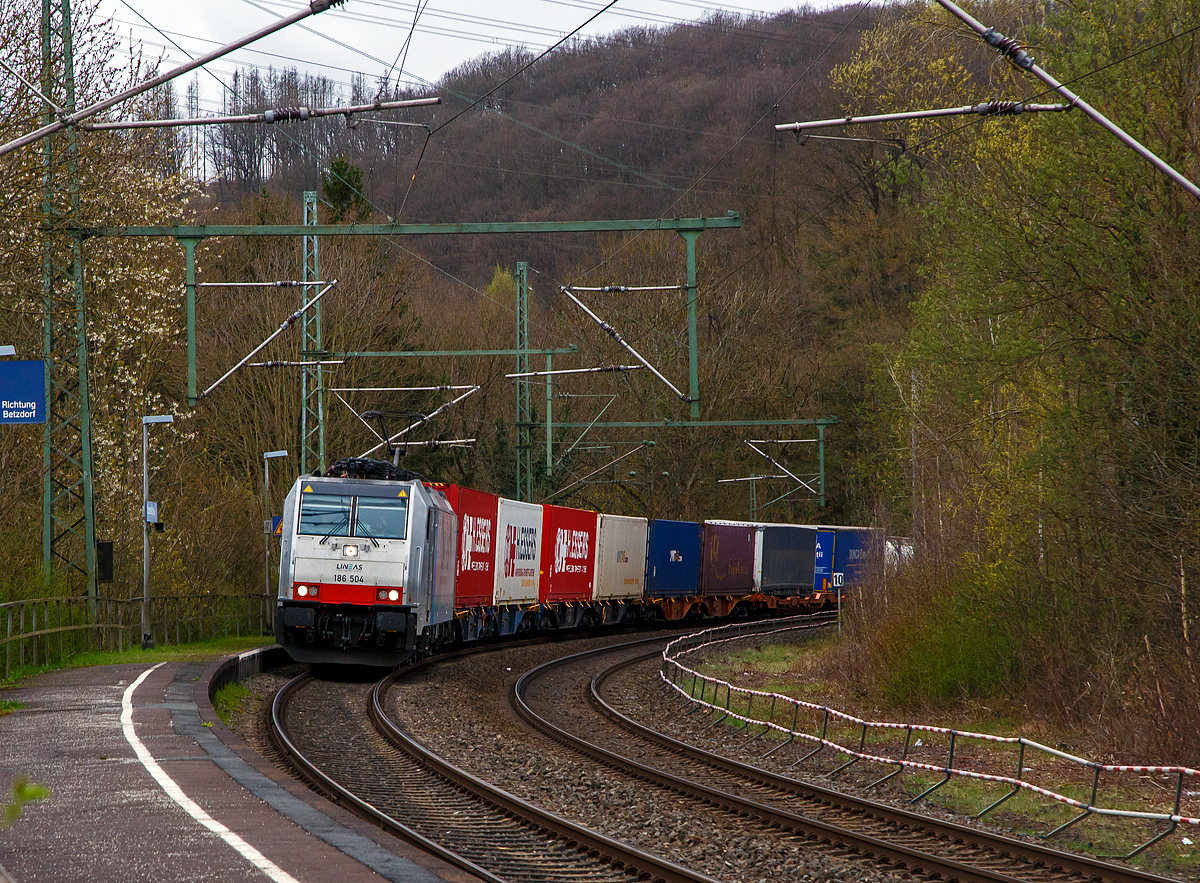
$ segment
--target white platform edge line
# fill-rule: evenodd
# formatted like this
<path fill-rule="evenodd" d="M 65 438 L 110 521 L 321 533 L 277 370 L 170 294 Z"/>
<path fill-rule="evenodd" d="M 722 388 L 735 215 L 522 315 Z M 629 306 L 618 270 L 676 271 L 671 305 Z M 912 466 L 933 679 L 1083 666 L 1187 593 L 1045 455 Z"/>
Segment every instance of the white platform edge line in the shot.
<path fill-rule="evenodd" d="M 166 662 L 148 668 L 124 691 L 122 702 L 121 724 L 124 735 L 142 764 L 164 791 L 196 821 L 216 834 L 251 864 L 277 883 L 300 883 L 296 879 L 274 864 L 238 835 L 210 816 L 186 794 L 160 766 L 137 736 L 133 722 L 133 694 L 149 675 Z"/>

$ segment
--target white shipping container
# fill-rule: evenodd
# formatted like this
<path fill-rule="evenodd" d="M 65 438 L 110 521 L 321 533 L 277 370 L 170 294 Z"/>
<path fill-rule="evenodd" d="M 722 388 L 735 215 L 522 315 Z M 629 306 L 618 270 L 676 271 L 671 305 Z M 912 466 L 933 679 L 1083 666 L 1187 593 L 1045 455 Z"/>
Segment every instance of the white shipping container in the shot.
<path fill-rule="evenodd" d="M 646 562 L 648 521 L 646 519 L 602 514 L 599 520 L 599 537 L 597 545 L 595 593 L 595 600 L 641 597 L 643 593 Z"/>
<path fill-rule="evenodd" d="M 541 557 L 543 516 L 541 505 L 513 501 L 501 498 L 498 505 L 497 530 L 498 545 L 496 556 L 494 604 L 536 603 L 539 599 L 539 574 Z"/>

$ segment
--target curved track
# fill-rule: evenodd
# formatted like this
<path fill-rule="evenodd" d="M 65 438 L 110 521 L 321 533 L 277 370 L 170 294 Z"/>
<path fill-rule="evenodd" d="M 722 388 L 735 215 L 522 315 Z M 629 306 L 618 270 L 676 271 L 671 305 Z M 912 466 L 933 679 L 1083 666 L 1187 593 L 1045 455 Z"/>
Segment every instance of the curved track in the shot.
<path fill-rule="evenodd" d="M 644 652 L 641 641 L 563 657 L 528 671 L 516 682 L 511 699 L 517 713 L 540 732 L 605 766 L 709 807 L 718 807 L 748 825 L 754 824 L 793 844 L 798 837 L 812 846 L 869 860 L 871 865 L 930 879 L 955 879 L 965 881 L 1059 881 L 1067 878 L 1118 883 L 1169 879 L 934 819 L 781 776 L 697 749 L 644 727 L 616 710 L 602 698 L 602 683 L 619 670 L 658 655 L 658 650 Z M 592 675 L 600 658 L 623 653 L 621 660 Z"/>
<path fill-rule="evenodd" d="M 492 883 L 535 881 L 616 881 L 647 880 L 665 883 L 717 883 L 709 878 L 577 826 L 484 783 L 425 750 L 388 721 L 383 711 L 383 697 L 395 674 L 374 685 L 325 683 L 305 674 L 289 683 L 276 697 L 272 710 L 272 736 L 282 754 L 310 783 L 391 832 Z"/>

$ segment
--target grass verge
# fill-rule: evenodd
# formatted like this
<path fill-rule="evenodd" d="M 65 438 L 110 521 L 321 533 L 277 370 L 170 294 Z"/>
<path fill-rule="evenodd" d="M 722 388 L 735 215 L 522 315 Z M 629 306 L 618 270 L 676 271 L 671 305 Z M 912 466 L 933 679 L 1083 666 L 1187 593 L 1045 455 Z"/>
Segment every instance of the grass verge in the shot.
<path fill-rule="evenodd" d="M 274 636 L 246 637 L 231 637 L 209 638 L 188 644 L 159 647 L 144 651 L 136 647 L 119 652 L 115 651 L 106 652 L 90 651 L 77 654 L 60 663 L 19 669 L 9 678 L 0 680 L 0 689 L 14 686 L 22 679 L 38 674 L 101 665 L 141 663 L 153 664 L 169 661 L 203 661 L 215 659 L 274 643 Z M 2 704 L 0 714 L 4 713 Z"/>

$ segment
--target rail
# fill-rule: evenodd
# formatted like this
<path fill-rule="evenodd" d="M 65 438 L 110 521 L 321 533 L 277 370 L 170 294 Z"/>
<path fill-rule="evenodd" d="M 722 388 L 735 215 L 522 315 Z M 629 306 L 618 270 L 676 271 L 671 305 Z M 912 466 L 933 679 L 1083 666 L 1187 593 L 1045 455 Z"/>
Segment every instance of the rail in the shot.
<path fill-rule="evenodd" d="M 141 598 L 123 599 L 67 596 L 29 599 L 0 603 L 0 647 L 3 651 L 6 680 L 22 670 L 64 661 L 84 651 L 120 651 L 141 643 Z M 157 645 L 178 645 L 221 635 L 266 634 L 274 628 L 274 597 L 261 593 L 235 594 L 198 594 L 168 595 L 151 599 L 149 629 Z"/>
<path fill-rule="evenodd" d="M 743 727 L 763 727 L 761 735 L 771 731 L 788 738 L 762 756 L 766 757 L 797 740 L 816 746 L 792 765 L 796 766 L 826 749 L 850 759 L 831 772 L 831 776 L 861 760 L 898 768 L 867 786 L 873 788 L 908 770 L 939 774 L 943 778 L 910 800 L 915 804 L 956 777 L 1009 786 L 1010 791 L 972 817 L 978 819 L 1024 790 L 1081 811 L 1077 815 L 1042 836 L 1050 838 L 1090 816 L 1106 816 L 1168 823 L 1168 827 L 1120 858 L 1131 858 L 1173 833 L 1180 824 L 1200 826 L 1200 818 L 1180 815 L 1185 780 L 1200 780 L 1200 770 L 1182 766 L 1104 764 L 1022 737 L 1000 736 L 926 725 L 869 721 L 835 709 L 781 694 L 741 687 L 721 679 L 705 675 L 680 663 L 679 658 L 722 643 L 798 630 L 811 624 L 812 616 L 773 620 L 770 629 L 754 622 L 716 627 L 674 640 L 663 651 L 660 678 L 672 690 L 703 710 L 721 713 L 713 725 L 727 719 L 741 722 Z M 1103 773 L 1157 774 L 1174 777 L 1174 802 L 1171 812 L 1150 812 L 1097 805 Z M 1030 770 L 1027 749 L 1073 764 L 1088 772 L 1090 799 L 1081 801 L 1021 778 Z M 1017 746 L 1016 772 L 1010 776 L 992 774 L 955 766 L 955 749 L 963 740 Z M 944 765 L 909 759 L 913 733 L 948 736 L 948 748 Z M 906 735 L 900 758 L 864 752 L 869 730 L 903 731 Z M 830 722 L 848 725 L 859 732 L 857 748 L 828 739 Z M 801 712 L 811 715 L 814 733 L 798 728 Z M 789 705 L 792 709 L 790 725 L 776 722 L 780 708 L 786 721 Z M 760 700 L 760 717 L 754 716 L 755 700 Z"/>

